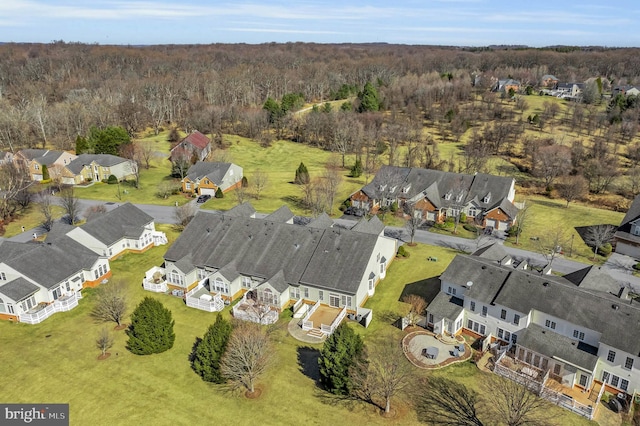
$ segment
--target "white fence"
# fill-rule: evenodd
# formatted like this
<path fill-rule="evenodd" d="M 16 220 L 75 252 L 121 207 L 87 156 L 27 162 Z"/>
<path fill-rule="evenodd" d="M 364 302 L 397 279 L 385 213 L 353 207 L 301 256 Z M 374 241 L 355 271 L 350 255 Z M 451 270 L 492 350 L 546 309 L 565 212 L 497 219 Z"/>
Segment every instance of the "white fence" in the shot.
<path fill-rule="evenodd" d="M 155 292 L 164 293 L 168 291 L 168 289 L 166 281 L 163 281 L 159 283 L 155 283 L 152 281 L 145 279 L 143 281 L 143 286 L 144 290 Z"/>
<path fill-rule="evenodd" d="M 313 323 L 310 321 L 308 321 L 312 314 L 317 310 L 320 305 L 320 302 L 318 301 L 308 310 L 302 322 L 303 322 L 303 328 L 304 330 L 305 323 L 310 323 L 311 325 L 309 329 L 313 328 Z"/>
<path fill-rule="evenodd" d="M 196 292 L 204 288 L 203 280 L 193 289 L 186 293 L 185 299 L 187 306 L 209 312 L 216 312 L 224 310 L 224 302 L 219 294 L 212 295 L 210 300 L 194 297 L 193 296 Z"/>
<path fill-rule="evenodd" d="M 36 312 L 20 314 L 19 317 L 19 321 L 30 324 L 38 324 L 57 312 L 63 312 L 68 311 L 74 308 L 78 305 L 78 300 L 82 298 L 81 293 L 80 292 L 76 292 L 63 297 L 63 298 L 57 300 Z"/>

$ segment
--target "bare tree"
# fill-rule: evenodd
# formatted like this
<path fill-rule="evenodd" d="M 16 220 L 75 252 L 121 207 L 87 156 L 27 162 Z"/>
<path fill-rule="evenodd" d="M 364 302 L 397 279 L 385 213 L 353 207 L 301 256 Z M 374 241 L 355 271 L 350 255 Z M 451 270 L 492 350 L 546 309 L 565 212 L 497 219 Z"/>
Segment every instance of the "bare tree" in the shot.
<path fill-rule="evenodd" d="M 515 244 L 518 246 L 520 237 L 522 233 L 526 228 L 528 224 L 530 203 L 529 205 L 525 201 L 523 206 L 516 215 L 516 235 L 515 233 L 516 239 Z"/>
<path fill-rule="evenodd" d="M 409 234 L 410 238 L 410 244 L 414 245 L 415 235 L 420 226 L 423 222 L 423 219 L 415 207 L 415 203 L 405 203 L 404 207 L 404 211 L 408 216 L 405 221 L 405 228 Z"/>
<path fill-rule="evenodd" d="M 183 205 L 175 207 L 174 216 L 175 221 L 176 219 L 176 226 L 180 229 L 184 229 L 195 215 L 197 210 L 196 206 L 192 203 L 187 203 Z"/>
<path fill-rule="evenodd" d="M 0 187 L 4 193 L 0 200 L 0 219 L 4 220 L 13 216 L 22 204 L 20 200 L 25 197 L 29 197 L 28 192 L 29 188 L 33 183 L 30 178 L 26 169 L 22 164 L 8 163 L 0 167 Z"/>
<path fill-rule="evenodd" d="M 548 409 L 549 403 L 528 390 L 527 387 L 508 379 L 495 375 L 489 375 L 482 382 L 484 404 L 491 415 L 491 418 L 499 418 L 509 426 L 540 425 L 544 424 L 548 422 Z"/>
<path fill-rule="evenodd" d="M 417 415 L 419 420 L 429 424 L 447 426 L 484 426 L 478 415 L 478 406 L 480 401 L 477 393 L 459 382 L 442 377 L 432 375 L 428 378 L 421 379 L 414 395 Z"/>
<path fill-rule="evenodd" d="M 393 397 L 403 394 L 411 385 L 414 372 L 402 351 L 400 346 L 392 336 L 387 336 L 367 347 L 365 358 L 352 369 L 351 374 L 355 394 L 360 398 L 379 406 L 385 413 L 389 413 L 391 409 L 391 401 Z"/>
<path fill-rule="evenodd" d="M 84 213 L 85 218 L 87 222 L 88 222 L 103 214 L 107 212 L 107 209 L 105 204 L 100 204 L 98 205 L 94 205 L 87 208 Z"/>
<path fill-rule="evenodd" d="M 241 184 L 240 185 L 236 185 L 234 189 L 234 194 L 236 198 L 237 202 L 238 205 L 243 204 L 246 200 L 248 194 L 247 193 L 247 187 Z"/>
<path fill-rule="evenodd" d="M 73 187 L 71 187 L 62 191 L 60 197 L 60 202 L 62 206 L 67 217 L 68 222 L 72 225 L 75 225 L 82 207 L 82 205 L 79 199 L 75 197 Z"/>
<path fill-rule="evenodd" d="M 252 176 L 251 182 L 252 184 L 256 199 L 259 200 L 261 194 L 268 185 L 269 181 L 267 173 L 259 169 L 257 169 Z"/>
<path fill-rule="evenodd" d="M 159 183 L 157 187 L 156 195 L 161 198 L 166 199 L 171 195 L 179 193 L 180 187 L 175 181 L 168 180 L 164 180 Z"/>
<path fill-rule="evenodd" d="M 126 284 L 122 281 L 113 281 L 100 287 L 97 293 L 96 302 L 91 314 L 94 319 L 101 322 L 114 322 L 120 327 L 127 311 L 127 299 Z"/>
<path fill-rule="evenodd" d="M 617 229 L 614 225 L 602 224 L 604 225 L 600 225 L 590 226 L 585 233 L 584 240 L 588 245 L 593 247 L 593 260 L 595 261 L 598 250 L 605 244 L 612 240 Z"/>
<path fill-rule="evenodd" d="M 539 252 L 544 256 L 550 268 L 555 258 L 561 251 L 563 245 L 567 242 L 566 230 L 559 225 L 556 225 L 549 228 L 544 237 L 540 237 L 537 241 L 537 247 Z"/>
<path fill-rule="evenodd" d="M 583 176 L 579 175 L 571 176 L 566 178 L 557 186 L 557 190 L 559 194 L 563 199 L 567 201 L 566 207 L 568 208 L 570 202 L 582 198 L 586 194 L 587 190 L 587 181 Z"/>
<path fill-rule="evenodd" d="M 39 200 L 39 209 L 43 217 L 41 225 L 47 232 L 51 230 L 55 220 L 54 218 L 52 197 L 47 190 L 41 193 Z"/>
<path fill-rule="evenodd" d="M 156 153 L 154 148 L 153 142 L 149 141 L 145 141 L 137 143 L 138 156 L 141 163 L 144 163 L 145 169 L 149 169 L 150 167 L 151 160 L 156 157 Z"/>
<path fill-rule="evenodd" d="M 427 306 L 426 300 L 422 297 L 415 294 L 406 295 L 402 298 L 402 302 L 409 304 L 409 311 L 406 317 L 407 317 L 410 327 L 416 324 L 424 313 Z"/>
<path fill-rule="evenodd" d="M 557 178 L 567 173 L 571 168 L 571 151 L 569 147 L 557 145 L 551 145 L 540 148 L 536 158 L 537 164 L 535 168 L 536 175 L 543 179 L 546 187 L 550 187 Z"/>
<path fill-rule="evenodd" d="M 264 373 L 267 369 L 272 359 L 273 353 L 270 342 L 269 337 L 261 326 L 253 323 L 239 321 L 235 325 L 225 353 L 221 361 L 221 368 L 222 374 L 239 387 L 245 387 L 249 393 L 255 392 L 255 386 L 256 382 Z"/>
<path fill-rule="evenodd" d="M 100 331 L 100 332 L 96 341 L 96 347 L 101 350 L 101 354 L 104 358 L 106 356 L 107 352 L 114 344 L 114 340 L 112 336 L 105 326 Z"/>
<path fill-rule="evenodd" d="M 325 170 L 322 177 L 322 190 L 325 194 L 325 198 L 328 206 L 328 213 L 332 215 L 333 205 L 339 186 L 342 181 L 342 176 L 337 158 L 331 157 L 325 166 Z"/>

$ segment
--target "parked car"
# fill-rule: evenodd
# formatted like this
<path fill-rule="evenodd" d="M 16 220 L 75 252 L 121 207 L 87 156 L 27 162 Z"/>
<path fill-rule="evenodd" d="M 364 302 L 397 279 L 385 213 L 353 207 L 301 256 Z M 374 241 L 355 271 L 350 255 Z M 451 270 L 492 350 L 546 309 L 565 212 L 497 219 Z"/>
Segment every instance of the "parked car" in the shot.
<path fill-rule="evenodd" d="M 203 203 L 207 201 L 211 198 L 211 195 L 205 194 L 201 195 L 197 198 L 197 203 Z"/>

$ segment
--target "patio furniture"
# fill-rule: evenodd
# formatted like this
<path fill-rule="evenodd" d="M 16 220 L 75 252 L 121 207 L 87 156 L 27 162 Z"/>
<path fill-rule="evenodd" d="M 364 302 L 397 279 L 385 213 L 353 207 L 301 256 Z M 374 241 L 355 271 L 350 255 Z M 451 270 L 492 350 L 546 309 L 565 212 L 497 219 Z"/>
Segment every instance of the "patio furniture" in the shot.
<path fill-rule="evenodd" d="M 459 344 L 457 348 L 461 355 L 462 354 L 466 351 L 465 350 L 464 344 Z"/>
<path fill-rule="evenodd" d="M 452 356 L 457 357 L 460 355 L 459 351 L 457 348 L 452 351 Z"/>
<path fill-rule="evenodd" d="M 200 296 L 200 300 L 206 301 L 210 301 L 212 300 L 212 296 L 208 294 L 204 294 Z"/>
<path fill-rule="evenodd" d="M 426 357 L 429 359 L 436 359 L 439 353 L 439 349 L 437 347 L 433 347 L 431 346 L 426 348 Z"/>

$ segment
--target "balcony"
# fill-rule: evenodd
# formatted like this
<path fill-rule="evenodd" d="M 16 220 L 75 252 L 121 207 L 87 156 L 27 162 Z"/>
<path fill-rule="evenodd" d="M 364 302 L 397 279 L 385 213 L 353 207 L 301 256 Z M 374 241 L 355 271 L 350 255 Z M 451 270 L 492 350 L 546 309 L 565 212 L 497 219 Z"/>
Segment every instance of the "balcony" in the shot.
<path fill-rule="evenodd" d="M 143 280 L 143 288 L 148 291 L 163 293 L 167 293 L 168 289 L 165 272 L 164 268 L 155 266 L 147 271 Z"/>

